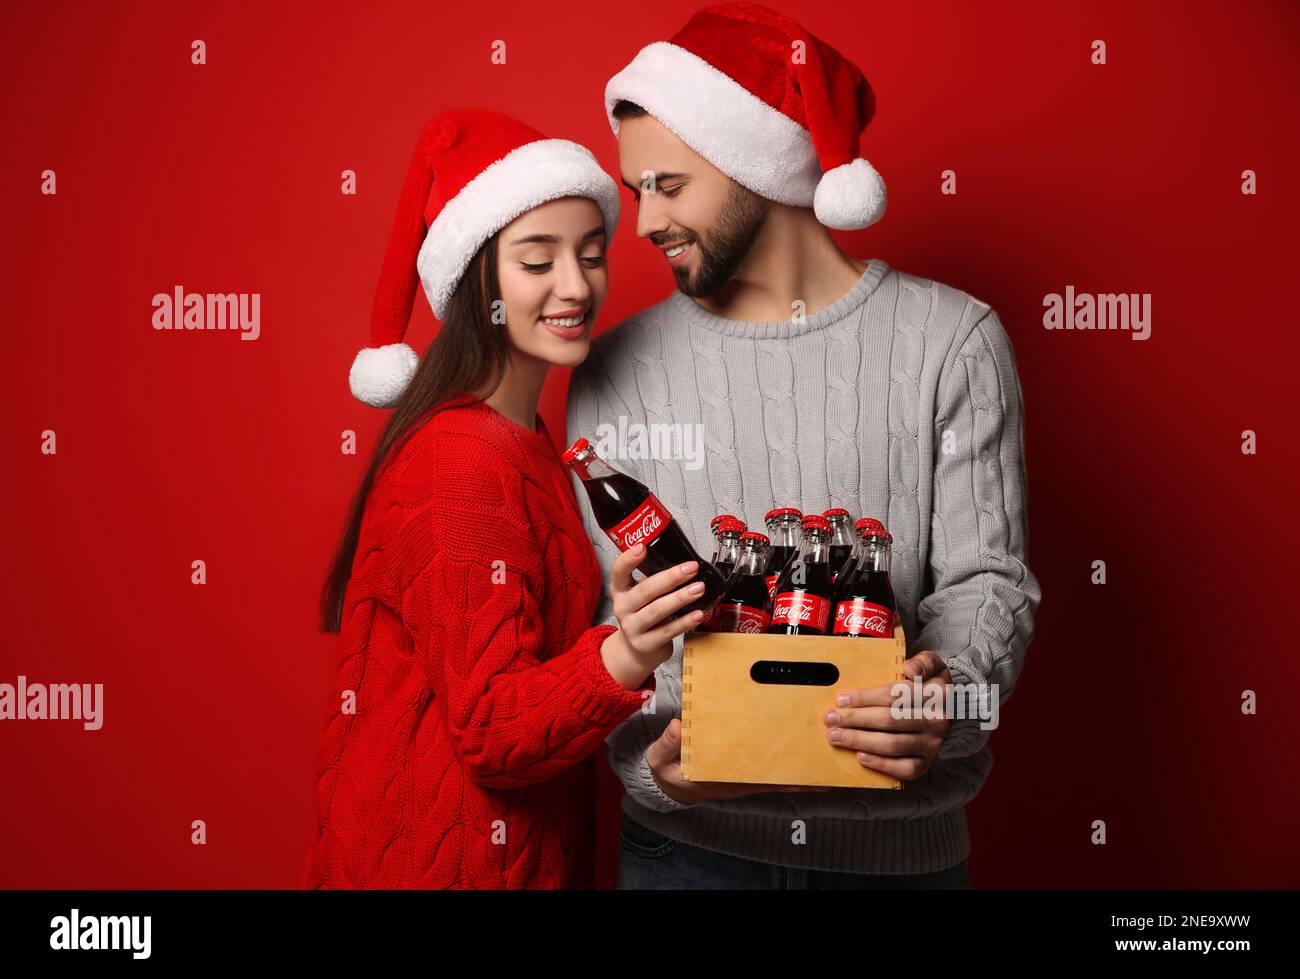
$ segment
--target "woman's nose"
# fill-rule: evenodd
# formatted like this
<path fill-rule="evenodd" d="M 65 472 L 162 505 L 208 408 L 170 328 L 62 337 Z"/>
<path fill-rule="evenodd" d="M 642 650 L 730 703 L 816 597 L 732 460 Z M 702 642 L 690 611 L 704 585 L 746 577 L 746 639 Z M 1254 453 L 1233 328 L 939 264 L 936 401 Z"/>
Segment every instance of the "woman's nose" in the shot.
<path fill-rule="evenodd" d="M 564 299 L 580 302 L 586 302 L 591 297 L 592 289 L 584 270 L 576 258 L 569 258 L 559 263 L 559 267 L 556 288 L 556 295 Z"/>

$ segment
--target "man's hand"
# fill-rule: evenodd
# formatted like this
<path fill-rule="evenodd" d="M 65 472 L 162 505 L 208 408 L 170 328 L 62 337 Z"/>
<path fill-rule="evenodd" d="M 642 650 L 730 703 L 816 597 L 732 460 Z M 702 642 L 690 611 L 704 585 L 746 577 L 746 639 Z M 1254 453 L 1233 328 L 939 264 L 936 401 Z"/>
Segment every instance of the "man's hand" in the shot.
<path fill-rule="evenodd" d="M 771 792 L 816 792 L 829 791 L 827 786 L 800 786 L 715 782 L 686 781 L 682 778 L 680 754 L 681 750 L 681 719 L 674 717 L 659 738 L 646 750 L 646 757 L 655 778 L 663 792 L 682 804 L 689 805 L 708 799 L 726 799 Z"/>
<path fill-rule="evenodd" d="M 836 706 L 824 714 L 828 739 L 836 746 L 856 751 L 858 761 L 865 767 L 905 780 L 920 778 L 932 766 L 951 727 L 951 719 L 947 717 L 894 717 L 890 708 L 895 700 L 891 684 L 840 691 Z M 910 685 L 916 676 L 922 679 L 922 703 L 937 692 L 943 704 L 947 703 L 946 692 L 953 679 L 938 653 L 926 650 L 908 659 L 904 667 L 904 681 Z M 910 702 L 910 713 L 920 714 L 919 705 Z"/>

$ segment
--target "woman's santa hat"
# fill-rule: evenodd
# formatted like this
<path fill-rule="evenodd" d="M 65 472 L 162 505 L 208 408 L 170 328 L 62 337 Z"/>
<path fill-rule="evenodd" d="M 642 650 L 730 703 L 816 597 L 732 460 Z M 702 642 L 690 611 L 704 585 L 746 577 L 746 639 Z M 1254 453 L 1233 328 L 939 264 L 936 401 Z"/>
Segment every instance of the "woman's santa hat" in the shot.
<path fill-rule="evenodd" d="M 880 175 L 858 152 L 859 137 L 875 113 L 874 94 L 859 68 L 790 18 L 754 3 L 733 2 L 714 5 L 697 12 L 671 41 L 650 43 L 606 85 L 605 106 L 615 136 L 620 124 L 612 113 L 619 100 L 633 101 L 729 177 L 764 198 L 795 206 L 812 206 L 820 223 L 836 229 L 861 229 L 874 223 L 885 213 L 886 191 Z"/>
<path fill-rule="evenodd" d="M 461 109 L 440 114 L 429 122 L 419 140 L 405 180 L 382 268 L 371 318 L 371 342 L 357 354 L 348 377 L 353 396 L 374 407 L 394 406 L 414 374 L 420 358 L 404 341 L 418 285 L 422 285 L 435 316 L 443 320 L 451 297 L 473 257 L 486 240 L 522 214 L 543 203 L 567 196 L 589 197 L 600 207 L 608 239 L 612 239 L 619 215 L 618 186 L 585 147 L 567 140 L 551 139 L 507 115 L 483 109 Z"/>

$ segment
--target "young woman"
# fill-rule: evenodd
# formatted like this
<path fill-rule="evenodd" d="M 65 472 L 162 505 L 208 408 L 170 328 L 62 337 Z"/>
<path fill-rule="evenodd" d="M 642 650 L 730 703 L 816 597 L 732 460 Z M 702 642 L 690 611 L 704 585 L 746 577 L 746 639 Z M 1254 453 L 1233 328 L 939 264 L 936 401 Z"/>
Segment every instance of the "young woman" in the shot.
<path fill-rule="evenodd" d="M 549 139 L 509 117 L 477 109 L 439 115 L 425 129 L 406 178 L 377 293 L 370 346 L 359 353 L 349 380 L 357 398 L 394 410 L 358 491 L 322 599 L 323 629 L 339 632 L 336 674 L 319 760 L 316 799 L 318 829 L 301 872 L 302 887 L 524 888 L 590 886 L 594 829 L 594 752 L 653 691 L 653 670 L 671 654 L 671 640 L 699 622 L 699 614 L 673 615 L 698 596 L 691 567 L 670 569 L 632 585 L 630 574 L 642 555 L 628 551 L 614 565 L 612 587 L 619 626 L 590 626 L 601 589 L 598 564 L 582 527 L 571 483 L 536 408 L 548 369 L 582 362 L 609 281 L 604 252 L 618 220 L 618 188 L 586 149 L 568 141 Z M 418 282 L 422 285 L 442 329 L 421 360 L 402 342 Z"/>

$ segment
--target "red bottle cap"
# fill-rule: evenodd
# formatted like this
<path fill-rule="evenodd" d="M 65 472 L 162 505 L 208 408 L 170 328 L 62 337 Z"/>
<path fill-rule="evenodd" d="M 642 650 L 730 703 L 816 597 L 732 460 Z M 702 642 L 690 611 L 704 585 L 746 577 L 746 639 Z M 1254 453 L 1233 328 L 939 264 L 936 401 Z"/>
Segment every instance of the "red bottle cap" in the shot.
<path fill-rule="evenodd" d="M 769 511 L 764 518 L 765 522 L 770 522 L 777 518 L 786 515 L 793 515 L 800 518 L 803 514 L 796 508 L 777 508 Z"/>
<path fill-rule="evenodd" d="M 711 530 L 716 530 L 719 524 L 725 521 L 734 521 L 738 518 L 728 514 L 721 514 L 716 516 L 711 520 L 710 525 Z"/>
<path fill-rule="evenodd" d="M 585 438 L 579 438 L 562 454 L 562 461 L 566 464 L 570 464 L 581 453 L 586 449 L 590 447 L 590 442 Z"/>
<path fill-rule="evenodd" d="M 822 516 L 828 519 L 833 516 L 850 516 L 850 512 L 848 510 L 841 508 L 832 508 L 823 512 Z"/>
<path fill-rule="evenodd" d="M 742 521 L 733 517 L 727 517 L 719 522 L 714 529 L 715 533 L 734 532 L 739 532 L 744 533 L 747 529 L 747 525 Z"/>
<path fill-rule="evenodd" d="M 803 517 L 802 524 L 804 530 L 815 529 L 830 533 L 831 529 L 829 522 L 824 517 L 815 515 L 808 515 Z"/>
<path fill-rule="evenodd" d="M 887 542 L 892 542 L 892 537 L 879 520 L 872 518 L 861 518 L 855 524 L 855 528 L 860 536 L 871 536 L 879 538 Z"/>
<path fill-rule="evenodd" d="M 747 531 L 741 534 L 740 540 L 743 542 L 747 540 L 751 540 L 759 542 L 764 547 L 769 546 L 770 542 L 768 537 L 764 534 L 757 532 Z"/>

